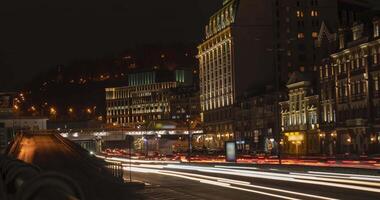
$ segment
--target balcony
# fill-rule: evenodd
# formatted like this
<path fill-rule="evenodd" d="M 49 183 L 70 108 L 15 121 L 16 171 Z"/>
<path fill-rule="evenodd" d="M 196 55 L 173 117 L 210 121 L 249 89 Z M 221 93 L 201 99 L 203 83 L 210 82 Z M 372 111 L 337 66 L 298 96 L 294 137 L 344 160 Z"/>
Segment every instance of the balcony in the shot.
<path fill-rule="evenodd" d="M 366 126 L 367 124 L 367 120 L 365 119 L 348 119 L 350 120 L 346 120 L 346 126 L 352 127 L 359 126 Z"/>
<path fill-rule="evenodd" d="M 354 95 L 350 98 L 352 98 L 352 101 L 360 101 L 365 100 L 366 96 L 367 95 L 361 94 L 357 95 Z"/>
<path fill-rule="evenodd" d="M 291 125 L 284 127 L 283 128 L 284 131 L 304 131 L 308 130 L 308 125 L 304 124 L 305 125 Z"/>
<path fill-rule="evenodd" d="M 346 96 L 342 97 L 339 97 L 338 99 L 338 103 L 341 104 L 346 104 L 348 101 L 348 97 Z"/>

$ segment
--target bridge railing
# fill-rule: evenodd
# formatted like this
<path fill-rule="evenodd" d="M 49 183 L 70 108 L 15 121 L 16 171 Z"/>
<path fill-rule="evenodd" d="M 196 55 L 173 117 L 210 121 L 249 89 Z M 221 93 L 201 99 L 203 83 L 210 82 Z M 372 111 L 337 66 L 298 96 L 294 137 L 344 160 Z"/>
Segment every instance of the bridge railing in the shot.
<path fill-rule="evenodd" d="M 106 161 L 96 159 L 89 156 L 90 153 L 86 150 L 81 147 L 77 144 L 64 138 L 60 135 L 58 134 L 54 134 L 59 140 L 73 151 L 79 154 L 79 158 L 84 161 L 82 163 L 94 169 L 99 172 L 102 175 L 110 174 L 115 177 L 121 182 L 123 181 L 123 171 L 121 163 L 112 162 L 104 162 Z M 102 173 L 104 169 L 107 170 L 105 174 Z M 108 176 L 104 176 L 105 178 L 109 178 Z M 95 163 L 99 163 L 96 166 Z"/>
<path fill-rule="evenodd" d="M 122 163 L 120 162 L 106 161 L 106 168 L 108 171 L 110 173 L 115 177 L 119 179 L 123 180 L 124 171 L 123 168 Z"/>
<path fill-rule="evenodd" d="M 64 175 L 52 172 L 44 173 L 37 167 L 9 157 L 0 156 L 0 200 L 40 200 L 61 199 L 84 200 L 84 196 L 81 189 L 74 180 Z"/>
<path fill-rule="evenodd" d="M 24 136 L 24 133 L 20 132 L 22 133 L 18 133 L 15 138 L 11 143 L 11 144 L 8 145 L 8 148 L 7 148 L 5 153 L 8 155 L 11 155 L 15 153 L 20 150 L 19 149 L 21 144 L 21 141 Z"/>

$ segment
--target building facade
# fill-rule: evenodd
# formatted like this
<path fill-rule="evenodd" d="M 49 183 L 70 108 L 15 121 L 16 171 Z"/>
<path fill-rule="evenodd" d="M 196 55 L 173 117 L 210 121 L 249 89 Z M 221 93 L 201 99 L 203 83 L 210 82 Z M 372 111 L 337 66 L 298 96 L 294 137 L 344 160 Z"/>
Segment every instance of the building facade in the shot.
<path fill-rule="evenodd" d="M 360 18 L 372 5 L 368 2 L 357 0 L 312 0 L 308 1 L 296 0 L 273 0 L 273 28 L 275 33 L 274 38 L 275 42 L 272 49 L 275 53 L 276 64 L 278 69 L 280 82 L 285 86 L 291 74 L 295 71 L 306 72 L 318 71 L 318 67 L 320 62 L 319 55 L 320 52 L 316 49 L 314 44 L 316 39 L 318 39 L 320 29 L 323 23 L 331 29 L 334 33 L 339 27 L 351 24 Z"/>
<path fill-rule="evenodd" d="M 172 90 L 184 86 L 193 84 L 193 75 L 191 70 L 181 70 L 183 69 L 170 71 L 166 70 L 157 70 L 133 73 L 128 75 L 128 80 L 129 84 L 125 87 L 109 88 L 106 89 L 107 122 L 108 125 L 136 128 L 141 125 L 155 121 L 166 120 L 172 119 L 171 102 Z"/>
<path fill-rule="evenodd" d="M 319 101 L 319 96 L 314 89 L 312 77 L 298 72 L 294 72 L 287 85 L 288 91 L 288 101 L 280 102 L 281 110 L 281 119 L 282 139 L 281 144 L 283 153 L 293 155 L 307 155 L 320 154 L 322 149 L 321 145 L 321 133 L 319 127 L 320 120 L 319 117 L 320 110 Z"/>
<path fill-rule="evenodd" d="M 273 72 L 271 52 L 265 50 L 272 47 L 271 42 L 272 36 L 271 23 L 271 13 L 266 11 L 271 10 L 271 2 L 264 0 L 227 0 L 223 2 L 223 7 L 219 10 L 210 18 L 209 23 L 205 28 L 205 38 L 203 43 L 198 46 L 198 56 L 200 67 L 200 96 L 202 116 L 206 132 L 213 138 L 222 138 L 223 134 L 223 141 L 234 139 L 234 106 L 238 97 L 243 95 L 244 92 L 252 87 L 262 86 L 268 83 L 274 79 L 269 78 Z M 224 142 L 216 142 L 219 147 L 224 146 Z"/>
<path fill-rule="evenodd" d="M 336 153 L 358 154 L 358 155 L 378 152 L 379 148 L 379 109 L 378 101 L 379 97 L 378 93 L 379 87 L 379 69 L 377 68 L 379 60 L 379 29 L 380 21 L 378 18 L 374 18 L 371 24 L 356 22 L 352 27 L 340 29 L 336 36 L 337 51 L 331 55 L 329 60 L 324 65 L 320 67 L 320 78 L 321 82 L 334 82 L 334 87 L 330 87 L 326 88 L 325 83 L 320 95 L 331 101 L 322 113 L 322 122 L 332 123 L 333 129 L 329 131 L 330 136 L 335 137 L 333 142 L 336 146 Z"/>
<path fill-rule="evenodd" d="M 199 88 L 195 86 L 184 86 L 180 87 L 174 88 L 170 90 L 170 97 L 169 101 L 170 109 L 170 114 L 171 120 L 177 121 L 180 122 L 187 122 L 185 121 L 190 120 L 197 121 L 199 125 L 200 123 L 200 105 Z"/>
<path fill-rule="evenodd" d="M 268 154 L 275 154 L 278 149 L 278 139 L 276 136 L 275 131 L 277 127 L 276 110 L 276 105 L 279 100 L 284 98 L 286 94 L 279 94 L 274 91 L 273 88 L 265 88 L 267 89 L 261 92 L 256 92 L 246 97 L 240 101 L 239 106 L 236 106 L 235 113 L 235 122 L 236 126 L 235 130 L 236 134 L 236 139 L 238 143 L 238 149 L 245 153 L 264 152 Z M 277 94 L 281 98 L 275 99 Z"/>

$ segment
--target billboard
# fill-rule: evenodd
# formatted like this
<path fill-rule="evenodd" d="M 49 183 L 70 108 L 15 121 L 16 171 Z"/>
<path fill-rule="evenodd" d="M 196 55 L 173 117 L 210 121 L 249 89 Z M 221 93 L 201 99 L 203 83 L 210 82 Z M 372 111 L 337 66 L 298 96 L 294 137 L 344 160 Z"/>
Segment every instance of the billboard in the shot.
<path fill-rule="evenodd" d="M 225 143 L 226 155 L 226 161 L 229 162 L 235 162 L 237 161 L 236 148 L 236 142 L 234 141 L 229 141 Z"/>

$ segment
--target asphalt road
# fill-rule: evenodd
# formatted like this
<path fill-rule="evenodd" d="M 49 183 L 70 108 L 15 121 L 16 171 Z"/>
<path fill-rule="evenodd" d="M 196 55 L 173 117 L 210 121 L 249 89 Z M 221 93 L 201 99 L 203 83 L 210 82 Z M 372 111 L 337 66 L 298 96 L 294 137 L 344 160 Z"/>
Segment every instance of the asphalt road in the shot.
<path fill-rule="evenodd" d="M 86 199 L 93 200 L 102 200 L 127 199 L 134 196 L 130 190 L 129 192 L 125 185 L 117 181 L 112 175 L 108 173 L 103 164 L 104 161 L 92 158 L 89 154 L 69 141 L 63 142 L 58 136 L 49 134 L 40 134 L 38 135 L 26 135 L 21 139 L 19 147 L 14 156 L 21 160 L 38 166 L 45 172 L 49 171 L 58 172 L 72 178 L 74 180 L 79 184 L 85 195 Z M 73 146 L 67 145 L 72 144 Z"/>
<path fill-rule="evenodd" d="M 147 184 L 146 188 L 139 191 L 137 196 L 125 187 L 112 181 L 102 169 L 101 164 L 92 159 L 88 154 L 61 141 L 59 137 L 52 135 L 27 135 L 21 139 L 19 147 L 14 156 L 26 162 L 38 165 L 43 171 L 56 171 L 71 177 L 79 183 L 88 199 L 95 200 L 153 199 L 160 200 L 193 200 L 197 199 L 204 200 L 252 200 L 287 199 L 291 200 L 302 199 L 307 199 L 331 200 L 335 199 L 362 200 L 380 199 L 380 177 L 378 172 L 370 173 L 364 173 L 357 171 L 336 172 L 317 168 L 312 169 L 283 167 L 274 169 L 269 167 L 264 168 L 251 165 L 206 165 L 202 164 L 194 165 L 175 163 L 167 163 L 163 162 L 153 163 L 142 161 L 137 161 L 131 165 L 125 160 L 120 160 L 124 163 L 125 179 L 129 178 L 128 171 L 132 171 L 133 180 L 141 181 Z M 111 157 L 106 160 L 116 160 Z"/>
<path fill-rule="evenodd" d="M 126 164 L 124 168 L 127 172 L 124 179 L 129 179 L 128 171 L 131 169 L 133 179 L 147 183 L 146 189 L 140 192 L 145 196 L 145 199 L 185 199 L 226 200 L 245 199 L 249 200 L 290 199 L 318 199 L 333 200 L 331 199 L 363 200 L 380 199 L 380 176 L 352 174 L 316 171 L 307 171 L 288 169 L 279 169 L 233 166 L 215 166 L 195 165 L 173 164 L 140 164 L 134 163 L 131 168 Z"/>

